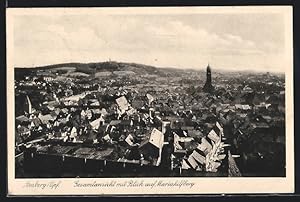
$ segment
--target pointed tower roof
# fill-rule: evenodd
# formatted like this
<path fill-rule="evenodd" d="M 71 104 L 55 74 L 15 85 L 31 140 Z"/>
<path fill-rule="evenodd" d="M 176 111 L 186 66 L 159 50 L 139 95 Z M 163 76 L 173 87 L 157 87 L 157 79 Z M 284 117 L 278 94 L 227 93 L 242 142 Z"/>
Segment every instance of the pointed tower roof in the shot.
<path fill-rule="evenodd" d="M 211 70 L 209 63 L 208 62 L 207 69 L 207 70 Z"/>
<path fill-rule="evenodd" d="M 211 74 L 211 69 L 209 64 L 208 62 L 206 73 L 206 82 L 204 86 L 203 87 L 204 92 L 206 92 L 210 93 L 214 90 L 214 86 L 213 88 L 211 81 L 212 83 Z"/>

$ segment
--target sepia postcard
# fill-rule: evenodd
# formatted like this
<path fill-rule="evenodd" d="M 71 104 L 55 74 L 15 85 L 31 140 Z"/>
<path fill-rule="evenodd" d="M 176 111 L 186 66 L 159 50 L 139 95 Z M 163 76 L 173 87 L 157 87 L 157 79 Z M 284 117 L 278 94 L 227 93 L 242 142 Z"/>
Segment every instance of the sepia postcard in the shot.
<path fill-rule="evenodd" d="M 220 6 L 216 7 L 146 7 L 92 8 L 7 8 L 7 118 L 8 128 L 7 138 L 8 150 L 8 196 L 133 195 L 170 195 L 294 193 L 294 124 L 293 93 L 293 53 L 292 6 L 250 6 L 230 7 Z"/>

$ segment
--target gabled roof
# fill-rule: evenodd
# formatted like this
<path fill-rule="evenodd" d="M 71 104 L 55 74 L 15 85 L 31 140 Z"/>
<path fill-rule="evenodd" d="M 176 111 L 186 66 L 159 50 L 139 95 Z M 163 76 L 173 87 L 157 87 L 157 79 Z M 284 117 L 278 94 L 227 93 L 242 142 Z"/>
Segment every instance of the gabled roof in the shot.
<path fill-rule="evenodd" d="M 47 114 L 45 115 L 40 115 L 39 118 L 43 124 L 47 124 L 50 120 L 54 120 L 56 118 L 50 115 L 52 114 Z"/>
<path fill-rule="evenodd" d="M 105 120 L 101 117 L 97 119 L 91 122 L 90 121 L 90 125 L 91 125 L 93 129 L 97 130 L 99 128 L 101 120 L 102 121 L 103 121 Z"/>
<path fill-rule="evenodd" d="M 158 148 L 161 148 L 163 144 L 164 138 L 164 137 L 161 131 L 157 130 L 159 129 L 154 128 L 151 133 L 150 136 L 149 143 L 150 143 Z"/>
<path fill-rule="evenodd" d="M 120 124 L 121 122 L 121 120 L 113 120 L 108 124 L 114 126 Z"/>
<path fill-rule="evenodd" d="M 197 149 L 198 149 L 206 154 L 210 152 L 212 148 L 212 145 L 207 141 L 205 137 L 204 136 L 201 140 L 201 144 L 198 145 Z"/>
<path fill-rule="evenodd" d="M 62 108 L 61 111 L 66 114 L 66 112 L 67 114 L 69 110 L 66 108 Z"/>
<path fill-rule="evenodd" d="M 121 120 L 120 125 L 125 126 L 130 126 L 132 124 L 132 120 Z"/>
<path fill-rule="evenodd" d="M 187 163 L 185 159 L 183 159 L 182 164 L 182 169 L 190 169 L 191 168 L 188 163 Z"/>
<path fill-rule="evenodd" d="M 191 155 L 197 162 L 203 165 L 204 165 L 206 160 L 205 156 L 202 155 L 195 150 L 194 150 Z"/>
<path fill-rule="evenodd" d="M 95 114 L 101 114 L 101 110 L 97 108 L 95 109 L 91 109 L 91 111 Z"/>
<path fill-rule="evenodd" d="M 121 111 L 125 111 L 129 109 L 130 106 L 125 96 L 122 96 L 118 98 L 117 97 L 116 102 Z"/>
<path fill-rule="evenodd" d="M 129 145 L 132 146 L 134 143 L 134 137 L 130 134 L 125 138 L 125 142 Z"/>
<path fill-rule="evenodd" d="M 23 115 L 20 116 L 16 117 L 16 120 L 22 123 L 23 122 L 28 122 L 29 120 L 30 119 Z"/>
<path fill-rule="evenodd" d="M 27 127 L 23 126 L 17 128 L 17 133 L 21 134 L 26 133 L 31 131 L 27 128 Z"/>
<path fill-rule="evenodd" d="M 188 164 L 194 169 L 195 169 L 195 170 L 199 168 L 199 166 L 197 162 L 193 156 L 191 155 L 190 155 L 187 160 Z"/>
<path fill-rule="evenodd" d="M 209 138 L 216 143 L 217 142 L 220 140 L 220 136 L 212 129 L 207 136 Z"/>
<path fill-rule="evenodd" d="M 87 95 L 84 93 L 80 93 L 82 94 L 73 95 L 69 97 L 64 98 L 65 101 L 77 101 L 77 102 L 81 99 L 85 97 Z"/>
<path fill-rule="evenodd" d="M 34 124 L 37 128 L 41 123 L 41 120 L 39 118 L 35 118 L 31 120 Z"/>

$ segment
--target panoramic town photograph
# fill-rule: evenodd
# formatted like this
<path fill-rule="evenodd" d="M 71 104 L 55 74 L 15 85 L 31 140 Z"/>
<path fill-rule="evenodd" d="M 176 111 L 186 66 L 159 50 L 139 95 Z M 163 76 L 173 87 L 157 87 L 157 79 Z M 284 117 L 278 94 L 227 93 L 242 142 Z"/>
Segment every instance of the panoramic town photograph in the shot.
<path fill-rule="evenodd" d="M 15 178 L 111 178 L 134 177 L 286 177 L 286 74 L 287 62 L 286 57 L 285 22 L 281 13 L 227 13 L 221 14 L 216 12 L 194 13 L 172 13 L 158 12 L 154 14 L 150 11 L 133 14 L 97 12 L 53 15 L 19 15 L 14 18 L 13 32 L 14 54 L 14 151 Z"/>

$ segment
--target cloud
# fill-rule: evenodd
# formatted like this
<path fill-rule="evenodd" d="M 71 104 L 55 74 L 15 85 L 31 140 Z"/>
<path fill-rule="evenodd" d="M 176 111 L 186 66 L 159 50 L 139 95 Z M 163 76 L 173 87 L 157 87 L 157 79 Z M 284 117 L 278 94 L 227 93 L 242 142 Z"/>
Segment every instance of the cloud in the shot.
<path fill-rule="evenodd" d="M 27 66 L 76 61 L 77 62 L 87 62 L 108 60 L 110 58 L 121 61 L 136 62 L 161 66 L 176 66 L 184 68 L 197 67 L 206 65 L 208 61 L 222 67 L 251 66 L 264 67 L 268 62 L 269 67 L 276 63 L 271 61 L 275 54 L 271 51 L 276 48 L 276 44 L 269 41 L 260 44 L 242 35 L 231 33 L 229 29 L 225 32 L 219 32 L 200 26 L 194 26 L 185 22 L 176 16 L 171 18 L 144 16 L 107 16 L 103 15 L 97 18 L 88 15 L 86 16 L 70 16 L 35 18 L 25 18 L 16 19 L 14 44 L 15 44 L 16 65 Z M 216 26 L 222 26 L 221 21 Z M 253 23 L 253 27 L 257 26 Z"/>
<path fill-rule="evenodd" d="M 194 28 L 186 25 L 179 21 L 173 21 L 161 23 L 153 23 L 143 27 L 142 22 L 136 20 L 134 24 L 126 24 L 126 30 L 121 31 L 120 37 L 115 42 L 122 48 L 136 50 L 155 51 L 164 50 L 168 52 L 181 52 L 194 53 L 198 51 L 209 54 L 232 54 L 233 52 L 241 52 L 239 54 L 260 53 L 254 42 L 249 40 L 244 39 L 239 36 L 229 34 L 219 35 L 215 33 L 211 33 L 204 29 Z M 135 29 L 137 28 L 144 27 L 141 29 Z"/>

